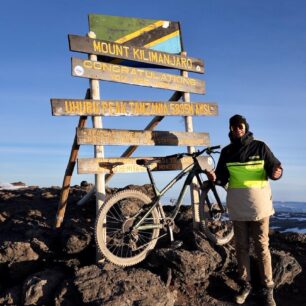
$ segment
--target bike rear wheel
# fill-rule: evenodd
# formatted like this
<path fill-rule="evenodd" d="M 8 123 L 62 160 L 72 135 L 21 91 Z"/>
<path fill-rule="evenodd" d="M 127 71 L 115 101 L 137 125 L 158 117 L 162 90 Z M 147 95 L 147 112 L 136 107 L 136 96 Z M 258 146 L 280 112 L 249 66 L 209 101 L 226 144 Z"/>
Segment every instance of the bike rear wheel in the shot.
<path fill-rule="evenodd" d="M 143 221 L 140 229 L 135 229 L 135 225 L 145 214 L 151 206 L 151 199 L 145 194 L 136 190 L 126 190 L 117 193 L 104 203 L 99 212 L 97 217 L 95 231 L 95 236 L 98 247 L 101 252 L 109 261 L 121 266 L 129 266 L 134 265 L 144 260 L 148 252 L 155 247 L 157 240 L 159 236 L 160 228 L 158 227 L 160 223 L 159 214 L 155 207 Z"/>
<path fill-rule="evenodd" d="M 202 232 L 206 235 L 209 240 L 218 245 L 223 245 L 227 243 L 232 239 L 234 234 L 233 225 L 231 220 L 229 220 L 227 209 L 222 203 L 225 200 L 227 189 L 221 186 L 215 185 L 208 181 L 204 182 L 204 188 L 201 194 L 201 199 L 199 208 L 200 220 L 200 228 Z M 219 208 L 223 206 L 224 212 Z"/>

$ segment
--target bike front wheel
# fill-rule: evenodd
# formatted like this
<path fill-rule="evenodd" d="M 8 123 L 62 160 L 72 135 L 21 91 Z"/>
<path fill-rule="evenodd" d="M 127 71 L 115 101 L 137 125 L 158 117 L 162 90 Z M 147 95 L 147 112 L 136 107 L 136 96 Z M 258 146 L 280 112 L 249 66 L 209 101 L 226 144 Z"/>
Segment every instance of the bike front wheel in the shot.
<path fill-rule="evenodd" d="M 204 182 L 204 183 L 201 195 L 201 199 L 199 208 L 200 220 L 200 229 L 206 236 L 210 240 L 214 243 L 218 245 L 223 245 L 229 242 L 233 237 L 234 233 L 232 221 L 229 219 L 227 209 L 222 202 L 226 201 L 225 200 L 227 191 L 225 187 L 216 185 L 209 181 Z"/>
<path fill-rule="evenodd" d="M 110 198 L 101 208 L 97 217 L 95 229 L 95 236 L 98 247 L 101 252 L 109 261 L 121 266 L 132 266 L 144 260 L 150 250 L 154 248 L 159 236 L 160 229 L 159 227 L 160 223 L 159 214 L 156 207 L 147 213 L 151 206 L 151 199 L 145 194 L 136 190 L 126 190 L 117 193 Z M 134 226 L 147 214 L 147 215 L 142 221 L 138 229 Z"/>

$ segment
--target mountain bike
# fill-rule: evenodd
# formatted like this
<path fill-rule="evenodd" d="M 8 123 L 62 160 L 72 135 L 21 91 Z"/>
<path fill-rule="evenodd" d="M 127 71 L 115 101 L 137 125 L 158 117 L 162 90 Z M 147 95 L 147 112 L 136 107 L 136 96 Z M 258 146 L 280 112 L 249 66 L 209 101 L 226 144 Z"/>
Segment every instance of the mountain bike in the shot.
<path fill-rule="evenodd" d="M 171 244 L 175 244 L 173 232 L 175 218 L 178 214 L 186 191 L 196 177 L 200 193 L 200 201 L 198 211 L 194 211 L 200 221 L 200 231 L 209 239 L 215 243 L 221 245 L 225 244 L 230 241 L 233 236 L 233 227 L 227 215 L 227 211 L 226 207 L 223 203 L 221 196 L 226 194 L 226 188 L 218 185 L 208 180 L 203 180 L 202 176 L 207 171 L 206 167 L 210 164 L 214 170 L 215 164 L 212 154 L 221 152 L 215 151 L 221 147 L 218 146 L 204 148 L 203 150 L 192 153 L 180 153 L 164 157 L 166 158 L 174 158 L 179 160 L 186 156 L 192 157 L 192 163 L 183 170 L 176 176 L 160 191 L 157 188 L 150 167 L 156 160 L 137 159 L 137 164 L 146 167 L 147 172 L 153 189 L 154 195 L 153 199 L 143 192 L 131 189 L 117 192 L 104 203 L 98 213 L 96 221 L 95 232 L 95 237 L 98 247 L 101 252 L 109 261 L 121 266 L 130 266 L 138 263 L 145 259 L 148 254 L 155 246 L 158 240 L 164 236 L 169 235 Z M 160 200 L 166 192 L 178 182 L 186 175 L 186 178 L 177 200 L 170 213 L 166 214 Z M 207 162 L 203 164 L 203 155 L 205 152 Z M 159 234 L 161 230 L 165 230 L 163 234 Z"/>

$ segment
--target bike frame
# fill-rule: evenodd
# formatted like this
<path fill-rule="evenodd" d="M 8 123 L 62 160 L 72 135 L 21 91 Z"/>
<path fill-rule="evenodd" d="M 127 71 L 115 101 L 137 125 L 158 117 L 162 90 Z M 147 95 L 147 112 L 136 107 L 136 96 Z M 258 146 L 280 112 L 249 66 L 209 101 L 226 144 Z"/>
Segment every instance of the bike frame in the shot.
<path fill-rule="evenodd" d="M 196 160 L 196 158 L 193 158 L 193 163 L 184 169 L 175 177 L 160 191 L 157 188 L 152 174 L 148 166 L 146 166 L 148 175 L 155 194 L 155 198 L 152 202 L 153 204 L 147 212 L 139 221 L 135 226 L 136 229 L 151 229 L 155 227 L 163 228 L 163 224 L 155 225 L 153 224 L 140 226 L 143 221 L 151 212 L 154 208 L 158 206 L 162 213 L 161 219 L 165 219 L 165 214 L 163 209 L 161 205 L 159 205 L 159 201 L 167 191 L 173 187 L 176 183 L 186 175 L 187 177 L 181 190 L 178 198 L 175 204 L 175 208 L 170 217 L 173 221 L 177 215 L 179 211 L 182 201 L 187 189 L 191 184 L 194 177 L 196 177 L 200 186 L 204 185 L 200 176 L 201 169 Z"/>

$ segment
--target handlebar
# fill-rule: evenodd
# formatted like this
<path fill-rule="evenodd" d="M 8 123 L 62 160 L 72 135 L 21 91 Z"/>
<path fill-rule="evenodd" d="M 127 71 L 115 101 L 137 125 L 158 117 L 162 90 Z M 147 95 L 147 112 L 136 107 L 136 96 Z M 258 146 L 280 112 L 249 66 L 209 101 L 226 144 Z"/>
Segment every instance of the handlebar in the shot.
<path fill-rule="evenodd" d="M 216 145 L 218 146 L 207 147 L 202 150 L 191 153 L 179 153 L 171 155 L 166 156 L 164 157 L 168 158 L 177 157 L 175 158 L 180 159 L 184 157 L 185 156 L 193 157 L 194 158 L 200 155 L 201 155 L 206 152 L 209 156 L 210 155 L 214 153 L 220 153 L 219 151 L 215 151 L 221 148 L 221 146 L 220 145 Z"/>

